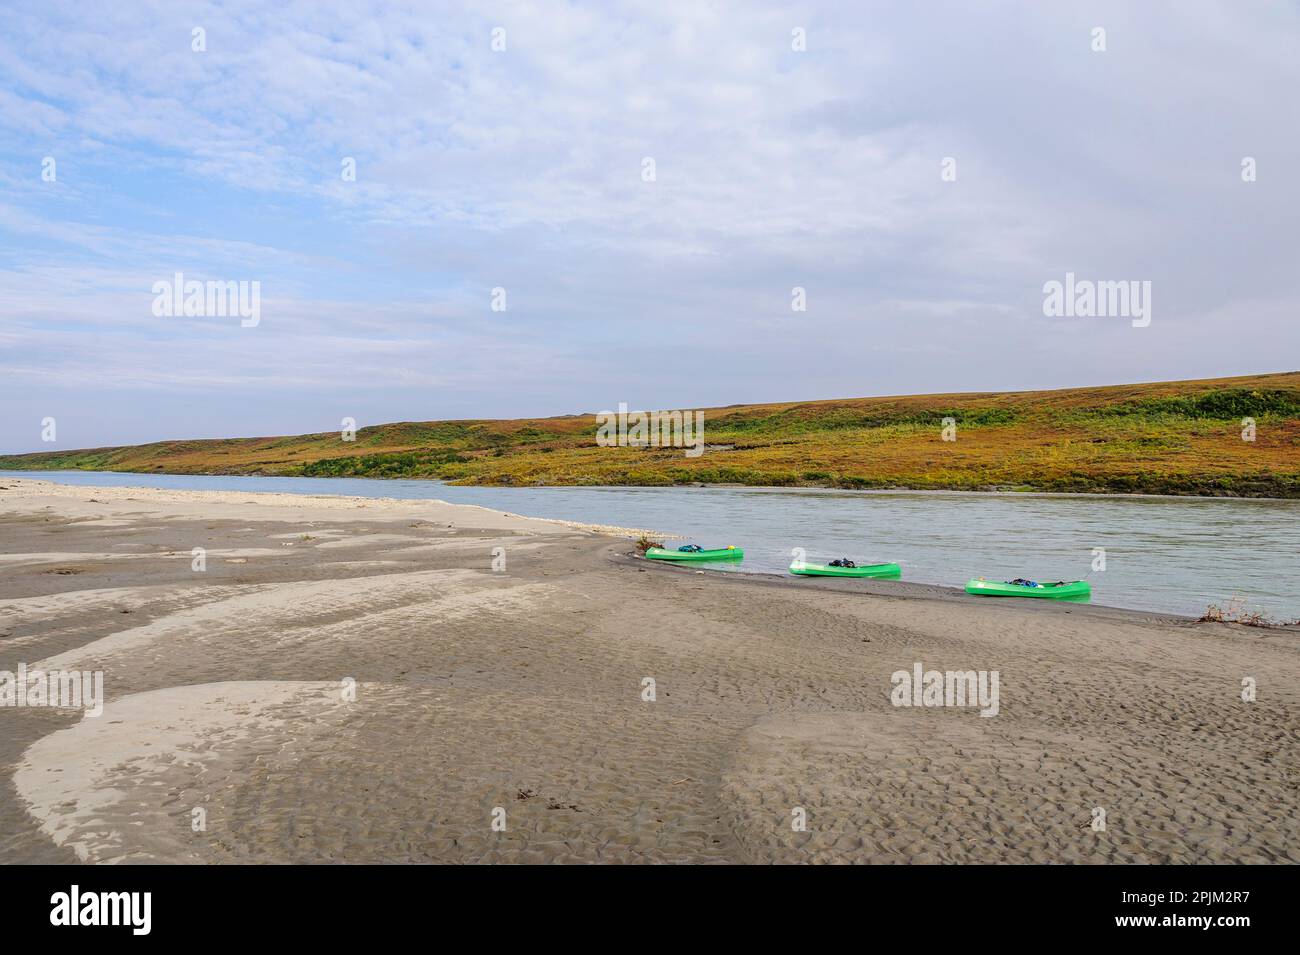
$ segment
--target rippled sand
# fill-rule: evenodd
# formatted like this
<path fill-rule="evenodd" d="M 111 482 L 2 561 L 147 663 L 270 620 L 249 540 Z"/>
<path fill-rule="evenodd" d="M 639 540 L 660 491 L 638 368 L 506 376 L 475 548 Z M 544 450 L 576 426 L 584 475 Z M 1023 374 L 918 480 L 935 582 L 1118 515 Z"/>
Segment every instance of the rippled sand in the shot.
<path fill-rule="evenodd" d="M 891 584 L 776 582 L 646 565 L 630 557 L 630 543 L 591 529 L 436 502 L 71 487 L 0 478 L 0 665 L 103 670 L 108 703 L 99 719 L 50 708 L 0 708 L 0 861 L 183 862 L 1300 862 L 1300 640 L 1294 631 L 1260 631 L 1079 607 L 991 602 Z M 893 707 L 890 675 L 918 662 L 934 669 L 999 671 L 1000 714 L 982 719 L 975 708 Z M 1243 677 L 1258 682 L 1257 702 L 1241 701 Z M 206 548 L 206 571 L 192 570 L 192 548 Z"/>

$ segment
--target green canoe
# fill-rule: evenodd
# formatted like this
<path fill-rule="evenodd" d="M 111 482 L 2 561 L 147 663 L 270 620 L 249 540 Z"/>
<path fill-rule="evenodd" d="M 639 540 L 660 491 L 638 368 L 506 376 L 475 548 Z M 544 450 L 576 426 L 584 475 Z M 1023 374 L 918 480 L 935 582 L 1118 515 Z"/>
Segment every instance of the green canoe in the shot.
<path fill-rule="evenodd" d="M 683 551 L 654 547 L 648 548 L 645 553 L 645 557 L 649 559 L 683 561 L 734 560 L 743 559 L 743 549 L 736 547 L 730 546 L 726 548 L 696 551 Z"/>
<path fill-rule="evenodd" d="M 965 588 L 967 593 L 976 595 L 1042 598 L 1053 599 L 1071 599 L 1088 598 L 1091 593 L 1090 585 L 1086 580 L 1058 583 L 1044 583 L 1037 586 L 1033 586 L 981 579 L 970 579 Z"/>
<path fill-rule="evenodd" d="M 862 578 L 897 578 L 901 576 L 901 567 L 896 563 L 885 563 L 851 567 L 843 567 L 803 562 L 790 565 L 791 574 L 801 575 Z"/>

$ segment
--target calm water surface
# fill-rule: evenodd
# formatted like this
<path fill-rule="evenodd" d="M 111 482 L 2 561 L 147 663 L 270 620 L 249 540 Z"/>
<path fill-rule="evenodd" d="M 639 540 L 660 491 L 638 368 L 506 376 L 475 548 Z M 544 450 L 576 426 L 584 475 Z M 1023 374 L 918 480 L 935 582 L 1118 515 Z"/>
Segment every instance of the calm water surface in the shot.
<path fill-rule="evenodd" d="M 909 492 L 872 492 L 744 488 L 505 488 L 459 487 L 419 480 L 164 475 L 66 471 L 62 472 L 0 472 L 4 476 L 46 479 L 66 484 L 437 499 L 478 505 L 533 516 L 652 529 L 682 535 L 707 547 L 734 544 L 745 549 L 746 559 L 738 565 L 711 565 L 720 572 L 785 572 L 794 547 L 804 547 L 811 562 L 846 556 L 860 562 L 898 561 L 907 580 L 958 587 L 975 575 L 999 580 L 1020 576 L 1043 580 L 1088 578 L 1093 584 L 1094 602 L 1111 606 L 1199 615 L 1210 604 L 1237 599 L 1275 619 L 1300 619 L 1300 502 Z M 1105 548 L 1106 570 L 1093 572 L 1094 548 Z"/>

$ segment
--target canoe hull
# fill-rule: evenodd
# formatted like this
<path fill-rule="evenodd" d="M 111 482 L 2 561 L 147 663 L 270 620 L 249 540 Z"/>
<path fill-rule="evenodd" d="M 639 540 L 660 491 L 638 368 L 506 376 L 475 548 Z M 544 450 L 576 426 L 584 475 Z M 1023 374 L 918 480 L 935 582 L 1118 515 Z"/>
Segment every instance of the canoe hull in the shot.
<path fill-rule="evenodd" d="M 1068 582 L 1060 586 L 1051 586 L 1031 587 L 996 581 L 971 579 L 965 586 L 966 593 L 981 596 L 1018 597 L 1045 599 L 1088 599 L 1091 594 L 1090 584 L 1086 581 L 1078 581 Z"/>
<path fill-rule="evenodd" d="M 645 553 L 646 559 L 677 561 L 703 561 L 726 560 L 743 560 L 743 550 L 738 547 L 688 552 L 651 547 Z"/>
<path fill-rule="evenodd" d="M 895 563 L 885 563 L 846 568 L 804 562 L 806 563 L 791 565 L 789 569 L 792 574 L 808 576 L 815 576 L 888 579 L 901 577 L 901 567 Z"/>

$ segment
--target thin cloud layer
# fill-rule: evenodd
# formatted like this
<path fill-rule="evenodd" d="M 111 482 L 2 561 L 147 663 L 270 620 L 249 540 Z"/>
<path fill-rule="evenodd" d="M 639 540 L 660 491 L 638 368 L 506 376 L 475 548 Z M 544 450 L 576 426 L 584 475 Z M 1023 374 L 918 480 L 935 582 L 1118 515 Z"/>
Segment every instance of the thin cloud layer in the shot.
<path fill-rule="evenodd" d="M 39 420 L 58 416 L 60 448 L 191 437 L 331 430 L 345 414 L 365 424 L 389 420 L 555 414 L 628 404 L 667 407 L 904 392 L 1016 389 L 1283 370 L 1300 350 L 1293 246 L 1300 136 L 1290 121 L 1300 17 L 1294 7 L 1208 3 L 1156 5 L 708 5 L 338 4 L 289 3 L 46 5 L 10 12 L 0 38 L 0 450 L 42 450 Z M 1042 285 L 1065 274 L 1153 283 L 1153 323 L 1144 329 L 1118 319 L 1049 319 L 1042 314 Z M 261 321 L 154 316 L 152 286 L 180 272 L 188 279 L 261 282 Z M 792 288 L 806 288 L 807 312 L 791 311 Z M 1243 158 L 1257 161 L 1257 181 L 1242 181 Z M 492 311 L 492 289 L 505 289 L 507 310 Z M 1095 27 L 1106 29 L 1106 51 L 1093 50 Z M 792 49 L 793 30 L 805 31 L 806 51 Z"/>

